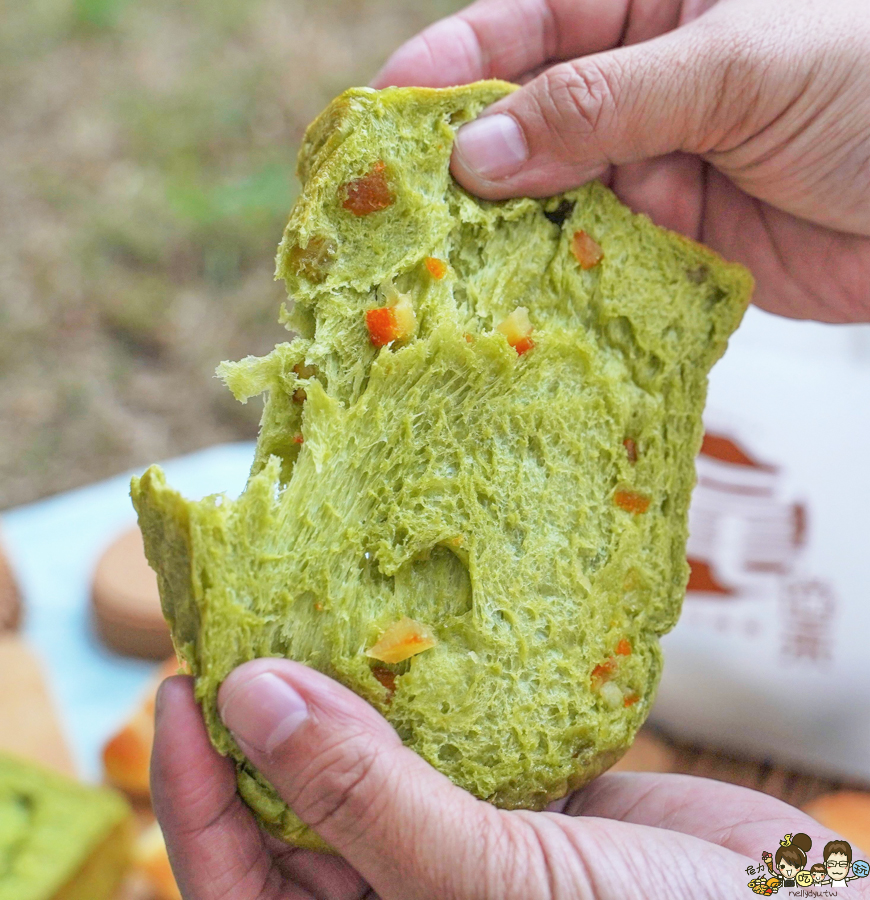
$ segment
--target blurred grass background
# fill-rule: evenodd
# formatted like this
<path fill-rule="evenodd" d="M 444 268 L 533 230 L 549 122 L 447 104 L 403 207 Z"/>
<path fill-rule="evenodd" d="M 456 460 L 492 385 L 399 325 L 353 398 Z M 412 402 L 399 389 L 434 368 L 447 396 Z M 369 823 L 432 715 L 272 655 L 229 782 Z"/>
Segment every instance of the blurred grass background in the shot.
<path fill-rule="evenodd" d="M 367 83 L 392 49 L 423 26 L 463 5 L 457 0 L 105 0 L 0 0 L 0 407 L 0 509 L 210 444 L 255 437 L 260 404 L 238 405 L 213 375 L 217 362 L 265 352 L 287 336 L 276 320 L 284 286 L 272 280 L 275 249 L 297 189 L 294 173 L 296 150 L 306 125 L 334 95 L 350 85 Z"/>

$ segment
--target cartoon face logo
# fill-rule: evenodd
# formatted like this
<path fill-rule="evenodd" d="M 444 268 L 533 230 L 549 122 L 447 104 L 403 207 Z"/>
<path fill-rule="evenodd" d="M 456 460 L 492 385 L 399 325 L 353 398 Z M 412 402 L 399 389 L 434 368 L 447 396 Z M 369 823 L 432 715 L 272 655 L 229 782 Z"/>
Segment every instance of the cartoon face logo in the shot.
<path fill-rule="evenodd" d="M 827 873 L 824 864 L 820 863 L 814 863 L 810 870 L 810 873 L 814 882 L 818 885 L 827 879 Z"/>
<path fill-rule="evenodd" d="M 782 878 L 786 887 L 794 886 L 797 873 L 805 869 L 807 865 L 807 853 L 812 849 L 812 840 L 809 835 L 801 832 L 792 834 L 786 834 L 780 841 L 780 845 L 773 856 L 774 870 L 778 869 L 778 873 Z"/>
<path fill-rule="evenodd" d="M 793 879 L 798 871 L 797 867 L 790 862 L 782 861 L 779 865 L 780 873 L 787 879 Z"/>
<path fill-rule="evenodd" d="M 864 860 L 852 860 L 852 846 L 846 841 L 838 838 L 827 843 L 822 854 L 823 860 L 810 865 L 807 857 L 812 848 L 812 839 L 804 833 L 785 834 L 780 841 L 780 845 L 775 854 L 765 851 L 761 852 L 762 866 L 750 865 L 746 870 L 747 874 L 757 876 L 747 885 L 754 893 L 767 896 L 778 893 L 780 887 L 792 887 L 796 885 L 805 888 L 815 885 L 827 885 L 836 888 L 847 886 L 848 882 L 864 878 L 870 875 L 870 863 Z"/>
<path fill-rule="evenodd" d="M 834 881 L 841 881 L 845 879 L 848 874 L 849 862 L 846 854 L 840 853 L 832 853 L 826 860 L 825 864 L 829 877 Z"/>

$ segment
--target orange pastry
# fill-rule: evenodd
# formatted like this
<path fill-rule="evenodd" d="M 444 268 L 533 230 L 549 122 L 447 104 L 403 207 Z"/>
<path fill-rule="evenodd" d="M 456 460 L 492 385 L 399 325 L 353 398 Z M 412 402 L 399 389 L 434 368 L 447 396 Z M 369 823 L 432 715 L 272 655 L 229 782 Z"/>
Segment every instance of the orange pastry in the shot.
<path fill-rule="evenodd" d="M 146 800 L 150 797 L 150 759 L 154 736 L 154 707 L 157 689 L 161 681 L 177 672 L 180 666 L 174 656 L 163 665 L 145 697 L 121 730 L 110 739 L 103 749 L 104 771 L 108 782 L 135 799 Z"/>
<path fill-rule="evenodd" d="M 673 771 L 674 755 L 669 745 L 653 734 L 647 729 L 642 729 L 638 734 L 634 742 L 621 759 L 612 767 L 611 771 L 658 772 L 668 772 Z"/>
<path fill-rule="evenodd" d="M 870 852 L 870 792 L 854 791 L 840 791 L 818 797 L 804 806 L 804 811 L 825 826 L 841 835 L 853 844 L 857 856 L 857 848 L 862 848 L 865 853 Z"/>
<path fill-rule="evenodd" d="M 134 869 L 150 887 L 153 900 L 182 900 L 182 896 L 174 878 L 169 861 L 162 833 L 156 821 L 138 837 L 134 848 L 133 861 Z"/>

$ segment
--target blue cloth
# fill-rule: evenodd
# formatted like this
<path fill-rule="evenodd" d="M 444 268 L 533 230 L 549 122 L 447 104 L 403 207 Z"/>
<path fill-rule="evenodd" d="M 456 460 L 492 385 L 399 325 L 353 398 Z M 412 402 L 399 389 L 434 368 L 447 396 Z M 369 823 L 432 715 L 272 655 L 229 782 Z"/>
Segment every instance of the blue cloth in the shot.
<path fill-rule="evenodd" d="M 129 496 L 130 473 L 5 512 L 2 516 L 3 541 L 25 602 L 24 634 L 43 661 L 51 692 L 81 777 L 98 782 L 102 776 L 100 755 L 103 744 L 133 711 L 157 664 L 123 657 L 101 645 L 89 617 L 90 587 L 95 567 L 105 549 L 125 530 L 135 524 L 135 514 Z M 235 497 L 242 491 L 253 456 L 253 443 L 242 443 L 217 446 L 164 463 L 168 481 L 188 498 L 223 492 Z"/>

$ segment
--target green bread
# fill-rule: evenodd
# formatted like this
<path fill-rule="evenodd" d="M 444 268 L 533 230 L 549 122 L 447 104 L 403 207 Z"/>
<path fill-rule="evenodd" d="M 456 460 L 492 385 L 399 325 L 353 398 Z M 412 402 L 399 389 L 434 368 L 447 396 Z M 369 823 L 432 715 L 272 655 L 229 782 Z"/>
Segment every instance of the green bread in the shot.
<path fill-rule="evenodd" d="M 271 655 L 299 660 L 339 680 L 383 712 L 404 742 L 457 784 L 502 808 L 537 808 L 592 779 L 623 755 L 651 707 L 662 666 L 658 640 L 677 620 L 686 582 L 687 515 L 709 370 L 722 353 L 749 300 L 753 283 L 747 271 L 631 212 L 598 182 L 547 200 L 482 201 L 466 193 L 449 176 L 454 130 L 514 87 L 491 81 L 450 89 L 353 89 L 338 97 L 309 128 L 298 159 L 302 193 L 291 214 L 276 262 L 294 304 L 282 319 L 298 335 L 266 356 L 220 366 L 219 373 L 240 402 L 264 393 L 266 401 L 252 473 L 242 497 L 186 501 L 168 487 L 154 466 L 132 484 L 133 499 L 178 652 L 190 665 L 213 744 L 237 761 L 240 793 L 270 831 L 291 843 L 323 847 L 239 750 L 217 715 L 216 694 L 224 677 L 243 661 Z M 406 616 L 432 631 L 436 645 L 399 663 L 385 664 L 365 655 L 387 628 Z M 396 292 L 411 300 L 417 319 L 416 334 L 378 349 L 370 340 L 366 312 L 395 302 Z M 520 355 L 495 328 L 519 306 L 529 309 L 534 347 Z M 377 210 L 360 216 L 346 207 L 361 179 L 378 170 L 382 181 Z M 601 262 L 583 270 L 571 250 L 572 237 L 582 229 L 604 250 Z M 426 268 L 428 256 L 449 263 L 442 279 Z"/>
<path fill-rule="evenodd" d="M 126 802 L 113 792 L 82 785 L 21 759 L 0 753 L 0 900 L 108 900 L 115 892 L 128 866 L 133 832 L 132 813 Z"/>

